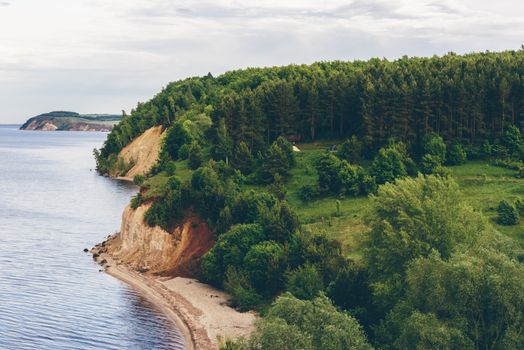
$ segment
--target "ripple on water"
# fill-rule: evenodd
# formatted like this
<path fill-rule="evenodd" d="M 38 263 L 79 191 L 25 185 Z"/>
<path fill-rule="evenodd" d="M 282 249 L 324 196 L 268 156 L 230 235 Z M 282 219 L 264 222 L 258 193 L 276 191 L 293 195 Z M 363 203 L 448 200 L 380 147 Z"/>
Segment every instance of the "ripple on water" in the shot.
<path fill-rule="evenodd" d="M 93 171 L 92 149 L 101 145 L 106 134 L 75 132 L 22 132 L 13 128 L 0 127 L 0 349 L 183 349 L 183 340 L 179 332 L 169 320 L 133 290 L 114 278 L 99 272 L 99 268 L 83 250 L 104 239 L 107 234 L 118 230 L 122 211 L 136 189 L 130 185 L 98 176 Z"/>

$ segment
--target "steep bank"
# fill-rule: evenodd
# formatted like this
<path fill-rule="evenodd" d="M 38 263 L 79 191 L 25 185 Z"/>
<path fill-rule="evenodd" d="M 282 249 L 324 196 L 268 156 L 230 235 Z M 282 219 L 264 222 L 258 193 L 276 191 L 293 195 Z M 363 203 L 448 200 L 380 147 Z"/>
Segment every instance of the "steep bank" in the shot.
<path fill-rule="evenodd" d="M 151 228 L 144 221 L 143 217 L 150 205 L 143 205 L 134 210 L 128 206 L 122 216 L 121 232 L 113 236 L 92 250 L 94 256 L 105 268 L 106 272 L 133 286 L 176 323 L 184 336 L 187 349 L 217 349 L 221 339 L 233 338 L 250 335 L 256 318 L 255 313 L 240 313 L 229 306 L 229 296 L 224 292 L 190 278 L 180 276 L 191 276 L 198 261 L 214 244 L 212 232 L 204 221 L 196 216 L 189 216 L 169 233 L 158 227 Z"/>
<path fill-rule="evenodd" d="M 118 158 L 123 159 L 124 163 L 133 165 L 123 174 L 120 174 L 120 178 L 132 180 L 135 175 L 144 175 L 151 169 L 156 162 L 160 151 L 163 132 L 162 126 L 157 126 L 149 129 L 136 138 L 119 152 Z"/>
<path fill-rule="evenodd" d="M 144 221 L 144 214 L 151 205 L 147 204 L 139 207 L 135 210 L 128 206 L 123 213 L 120 233 L 107 242 L 108 252 L 125 263 L 138 270 L 158 274 L 192 275 L 194 266 L 198 261 L 214 244 L 213 235 L 206 222 L 196 216 L 189 216 L 179 225 L 174 228 L 172 232 L 168 232 L 158 227 L 149 227 Z"/>

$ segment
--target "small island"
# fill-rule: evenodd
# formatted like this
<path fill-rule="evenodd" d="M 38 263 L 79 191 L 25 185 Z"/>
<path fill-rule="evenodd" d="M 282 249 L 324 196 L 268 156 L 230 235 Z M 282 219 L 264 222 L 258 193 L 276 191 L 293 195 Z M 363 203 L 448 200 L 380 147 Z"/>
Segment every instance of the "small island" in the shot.
<path fill-rule="evenodd" d="M 20 130 L 53 131 L 95 131 L 108 132 L 112 130 L 113 126 L 117 124 L 121 119 L 121 115 L 99 114 L 80 114 L 75 112 L 61 111 L 54 111 L 47 113 L 38 115 L 27 120 L 20 128 Z"/>

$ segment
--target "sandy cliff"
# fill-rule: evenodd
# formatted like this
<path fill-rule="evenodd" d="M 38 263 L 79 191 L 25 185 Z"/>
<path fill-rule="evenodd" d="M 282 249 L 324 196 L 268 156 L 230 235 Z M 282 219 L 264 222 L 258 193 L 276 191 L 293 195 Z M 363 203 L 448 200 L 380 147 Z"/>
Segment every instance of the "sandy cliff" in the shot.
<path fill-rule="evenodd" d="M 159 227 L 149 227 L 144 221 L 144 214 L 151 205 L 143 205 L 134 210 L 128 206 L 123 213 L 120 233 L 108 242 L 108 249 L 111 254 L 125 263 L 140 271 L 146 271 L 157 274 L 191 275 L 194 267 L 198 261 L 214 244 L 213 235 L 206 222 L 195 216 L 189 216 L 180 224 L 174 228 L 172 232 L 168 232 Z"/>
<path fill-rule="evenodd" d="M 124 159 L 125 162 L 134 164 L 128 172 L 120 177 L 130 180 L 132 180 L 135 175 L 142 175 L 147 173 L 153 166 L 156 162 L 160 151 L 163 132 L 162 126 L 158 126 L 148 129 L 120 151 L 118 157 Z"/>
<path fill-rule="evenodd" d="M 176 323 L 184 336 L 187 349 L 201 349 L 205 350 L 218 349 L 220 340 L 242 336 L 247 336 L 253 331 L 256 315 L 252 312 L 240 313 L 229 306 L 229 294 L 190 278 L 202 256 L 214 245 L 213 234 L 206 222 L 194 215 L 189 215 L 177 226 L 169 232 L 157 227 L 149 227 L 144 221 L 144 214 L 150 205 L 146 204 L 134 210 L 128 206 L 122 216 L 121 231 L 93 249 L 94 256 L 105 268 L 108 273 L 132 285 Z"/>

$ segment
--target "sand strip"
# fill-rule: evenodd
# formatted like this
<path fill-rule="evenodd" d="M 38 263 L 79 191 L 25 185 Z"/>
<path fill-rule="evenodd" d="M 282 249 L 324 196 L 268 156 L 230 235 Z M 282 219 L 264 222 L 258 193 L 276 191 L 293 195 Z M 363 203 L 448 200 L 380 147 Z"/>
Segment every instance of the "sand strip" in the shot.
<path fill-rule="evenodd" d="M 254 328 L 254 323 L 256 316 L 254 312 L 240 313 L 228 305 L 229 297 L 225 292 L 216 289 L 208 285 L 201 283 L 194 279 L 178 277 L 172 278 L 163 278 L 140 273 L 112 258 L 100 245 L 92 249 L 92 253 L 98 254 L 96 261 L 102 265 L 107 273 L 119 279 L 133 287 L 152 303 L 171 320 L 175 323 L 184 339 L 186 349 L 193 350 L 211 350 L 218 349 L 220 341 L 229 338 L 235 338 L 249 335 Z"/>

